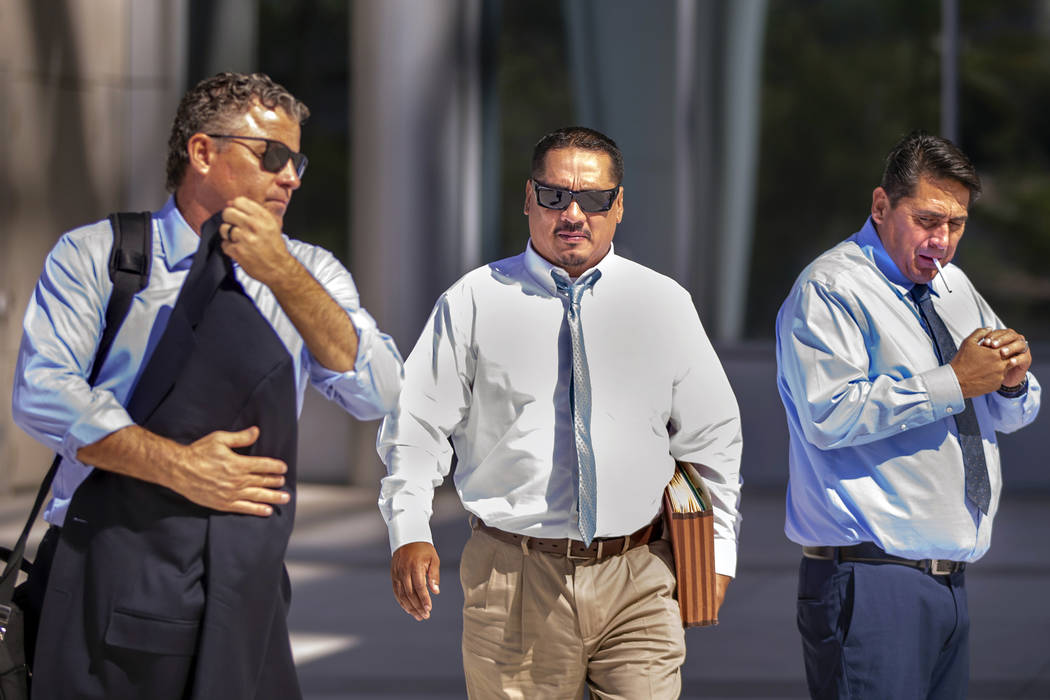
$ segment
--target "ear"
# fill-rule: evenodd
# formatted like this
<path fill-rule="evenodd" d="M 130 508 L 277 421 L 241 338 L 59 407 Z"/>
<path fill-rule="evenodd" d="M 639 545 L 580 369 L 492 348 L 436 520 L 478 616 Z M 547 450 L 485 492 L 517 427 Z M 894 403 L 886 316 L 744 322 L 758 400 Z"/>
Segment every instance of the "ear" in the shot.
<path fill-rule="evenodd" d="M 216 151 L 214 143 L 210 138 L 201 133 L 196 133 L 189 140 L 187 144 L 187 151 L 189 162 L 189 167 L 201 175 L 206 175 L 213 164 Z"/>
<path fill-rule="evenodd" d="M 880 186 L 875 188 L 872 195 L 871 217 L 875 223 L 880 224 L 882 223 L 892 207 L 888 196 L 885 190 Z"/>
<path fill-rule="evenodd" d="M 525 183 L 525 195 L 523 212 L 527 217 L 532 204 L 532 197 L 534 196 L 534 192 L 531 179 L 527 179 Z"/>
<path fill-rule="evenodd" d="M 618 225 L 622 221 L 624 209 L 623 210 L 624 193 L 624 189 L 621 185 L 615 204 L 614 202 L 614 207 L 616 214 L 616 221 Z"/>

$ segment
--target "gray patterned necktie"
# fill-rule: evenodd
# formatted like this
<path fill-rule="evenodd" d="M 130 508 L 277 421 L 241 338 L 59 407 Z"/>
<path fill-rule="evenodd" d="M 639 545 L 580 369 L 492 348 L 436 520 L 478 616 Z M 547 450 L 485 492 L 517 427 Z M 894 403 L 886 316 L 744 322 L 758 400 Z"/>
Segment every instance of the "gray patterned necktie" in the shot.
<path fill-rule="evenodd" d="M 972 401 L 966 398 L 964 412 L 954 415 L 962 451 L 965 476 L 965 489 L 967 497 L 986 514 L 990 505 L 990 485 L 980 429 Z M 909 294 L 918 306 L 921 314 L 933 338 L 935 347 L 942 363 L 948 363 L 957 352 L 957 347 L 950 333 L 934 308 L 928 287 L 924 284 L 916 284 Z"/>
<path fill-rule="evenodd" d="M 600 278 L 601 272 L 595 268 L 583 275 L 573 284 L 562 270 L 554 269 L 551 273 L 560 296 L 566 300 L 566 318 L 570 333 L 572 349 L 572 373 L 570 381 L 570 405 L 573 418 L 573 429 L 578 462 L 579 528 L 584 544 L 590 546 L 596 530 L 596 483 L 595 462 L 590 432 L 591 396 L 588 366 L 581 323 L 580 303 L 583 293 Z"/>

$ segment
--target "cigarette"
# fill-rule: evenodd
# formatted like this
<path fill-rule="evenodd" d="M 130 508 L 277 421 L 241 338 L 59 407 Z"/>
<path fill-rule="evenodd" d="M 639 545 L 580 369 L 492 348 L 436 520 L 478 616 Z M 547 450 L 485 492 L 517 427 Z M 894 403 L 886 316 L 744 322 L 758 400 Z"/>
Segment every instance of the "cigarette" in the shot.
<path fill-rule="evenodd" d="M 942 280 L 945 286 L 949 293 L 953 293 L 945 278 L 941 264 L 937 258 L 933 258 L 934 263 Z"/>

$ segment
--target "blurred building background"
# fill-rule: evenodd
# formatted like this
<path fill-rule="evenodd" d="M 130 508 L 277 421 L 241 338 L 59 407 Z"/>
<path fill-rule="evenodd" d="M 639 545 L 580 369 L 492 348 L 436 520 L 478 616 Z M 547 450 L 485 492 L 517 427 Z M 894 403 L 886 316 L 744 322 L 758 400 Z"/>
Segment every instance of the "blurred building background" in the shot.
<path fill-rule="evenodd" d="M 580 122 L 615 138 L 625 152 L 625 217 L 615 240 L 618 252 L 672 276 L 689 289 L 729 371 L 745 417 L 745 478 L 754 486 L 779 486 L 786 478 L 786 428 L 775 386 L 773 324 L 777 308 L 804 264 L 863 225 L 887 149 L 914 127 L 954 138 L 974 160 L 985 182 L 985 194 L 974 210 L 957 259 L 1007 324 L 1027 334 L 1045 384 L 1050 348 L 1050 132 L 1043 121 L 1050 105 L 1050 3 L 1046 0 L 636 0 L 0 0 L 0 493 L 34 487 L 49 460 L 46 452 L 12 425 L 8 398 L 25 305 L 46 254 L 62 232 L 119 210 L 157 209 L 165 200 L 163 172 L 168 130 L 178 99 L 188 86 L 220 70 L 265 71 L 305 101 L 313 112 L 301 141 L 311 166 L 284 222 L 289 235 L 323 245 L 344 259 L 358 283 L 364 303 L 407 356 L 437 295 L 466 271 L 486 261 L 521 252 L 528 234 L 521 206 L 533 143 L 551 129 Z M 324 483 L 373 484 L 383 471 L 374 454 L 375 423 L 357 424 L 312 395 L 302 427 L 301 478 Z M 1050 490 L 1041 461 L 1050 412 L 1035 427 L 1003 440 L 1007 488 Z"/>

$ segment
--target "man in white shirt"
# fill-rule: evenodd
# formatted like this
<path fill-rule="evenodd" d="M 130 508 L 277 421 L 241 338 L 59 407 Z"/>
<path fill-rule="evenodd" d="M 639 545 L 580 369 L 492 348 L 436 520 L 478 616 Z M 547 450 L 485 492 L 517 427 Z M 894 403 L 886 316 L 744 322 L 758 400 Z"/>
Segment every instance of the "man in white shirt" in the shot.
<path fill-rule="evenodd" d="M 576 699 L 588 688 L 598 697 L 669 698 L 679 695 L 685 647 L 669 544 L 661 535 L 661 496 L 678 460 L 699 464 L 714 504 L 718 604 L 735 572 L 741 441 L 737 402 L 687 292 L 670 279 L 614 254 L 611 240 L 623 215 L 622 156 L 614 141 L 593 130 L 572 126 L 546 135 L 536 146 L 524 198 L 531 239 L 524 253 L 471 271 L 442 295 L 406 365 L 406 380 L 397 408 L 383 423 L 377 446 L 390 474 L 383 481 L 379 505 L 390 529 L 393 593 L 402 607 L 419 621 L 428 618 L 439 587 L 439 560 L 429 529 L 433 492 L 449 471 L 453 448 L 458 459 L 454 483 L 475 528 L 461 558 L 464 611 L 463 655 L 468 694 L 476 698 L 535 697 Z"/>

